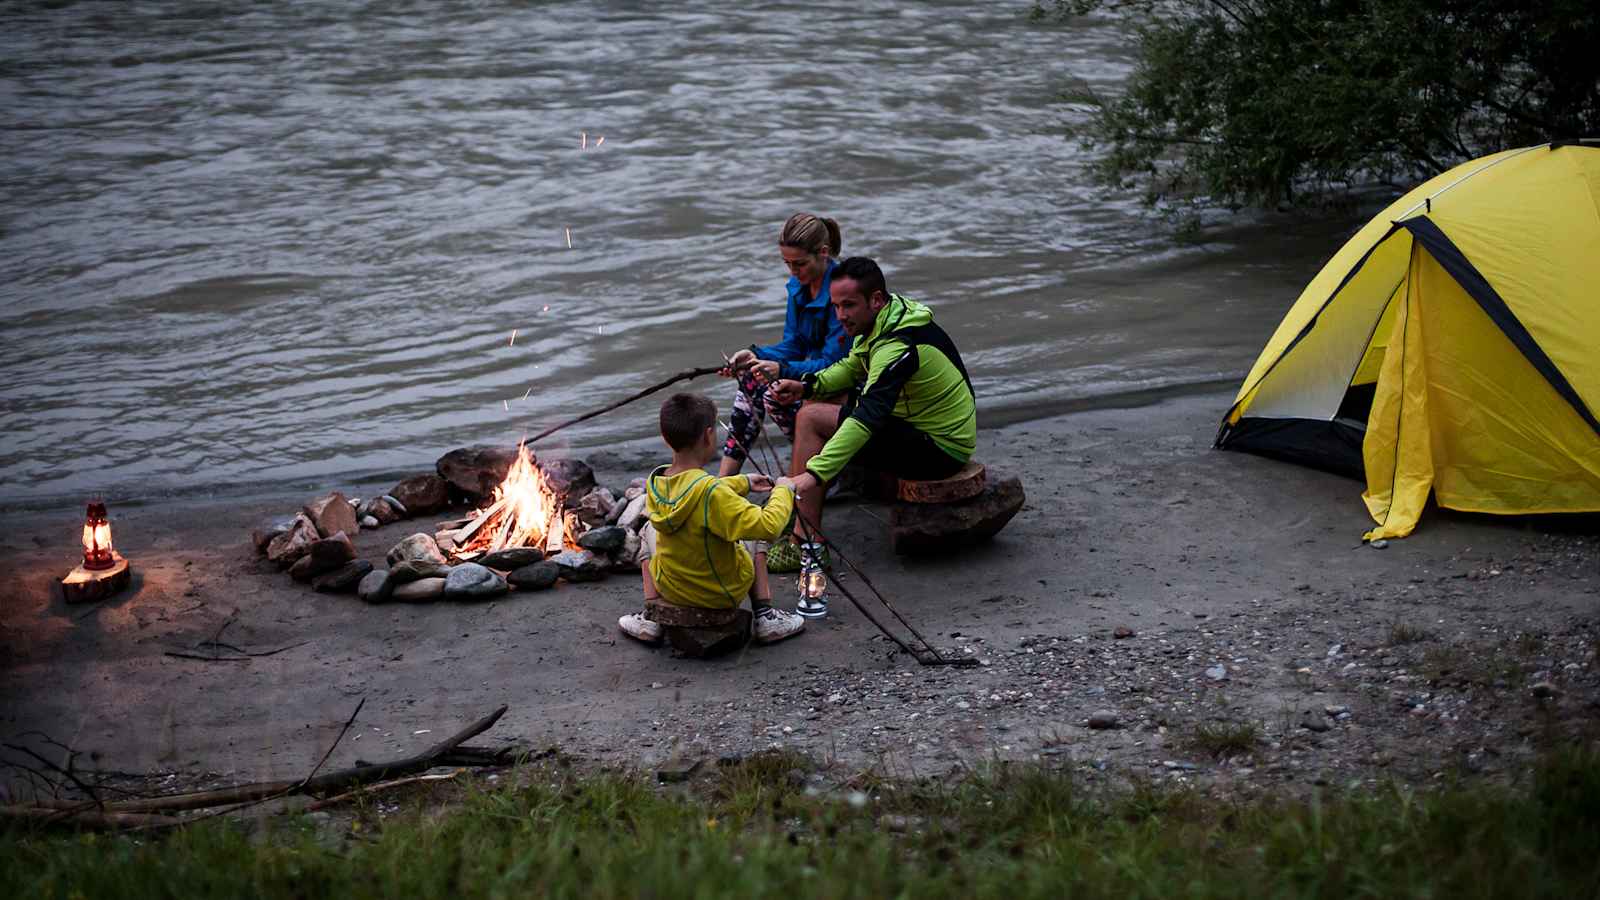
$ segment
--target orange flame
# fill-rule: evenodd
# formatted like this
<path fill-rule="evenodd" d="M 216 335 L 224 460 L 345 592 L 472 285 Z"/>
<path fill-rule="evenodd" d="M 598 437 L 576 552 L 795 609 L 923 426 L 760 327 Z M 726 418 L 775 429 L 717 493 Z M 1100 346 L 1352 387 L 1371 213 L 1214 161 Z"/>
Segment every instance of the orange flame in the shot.
<path fill-rule="evenodd" d="M 545 550 L 555 522 L 561 533 L 559 543 L 564 546 L 576 546 L 575 519 L 561 509 L 560 498 L 536 464 L 526 446 L 518 445 L 518 457 L 493 495 L 493 502 L 486 508 L 489 517 L 458 550 L 458 555 L 479 552 L 491 552 L 511 547 L 534 546 Z"/>

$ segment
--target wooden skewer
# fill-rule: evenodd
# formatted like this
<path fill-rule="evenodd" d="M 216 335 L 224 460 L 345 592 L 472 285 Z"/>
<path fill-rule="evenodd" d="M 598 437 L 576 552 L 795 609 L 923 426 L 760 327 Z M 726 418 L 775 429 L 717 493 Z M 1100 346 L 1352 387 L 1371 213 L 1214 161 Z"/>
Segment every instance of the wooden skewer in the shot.
<path fill-rule="evenodd" d="M 727 366 L 716 366 L 690 369 L 682 371 L 671 377 L 614 403 L 553 426 L 526 440 L 528 446 L 560 430 L 614 410 L 672 385 L 680 381 L 688 380 L 722 371 Z"/>

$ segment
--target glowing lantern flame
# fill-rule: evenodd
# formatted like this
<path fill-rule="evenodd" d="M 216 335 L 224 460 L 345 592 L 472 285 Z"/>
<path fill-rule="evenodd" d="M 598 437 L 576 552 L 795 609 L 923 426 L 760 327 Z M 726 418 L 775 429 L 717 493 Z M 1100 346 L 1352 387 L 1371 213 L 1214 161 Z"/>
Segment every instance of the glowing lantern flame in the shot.
<path fill-rule="evenodd" d="M 111 536 L 111 529 L 104 502 L 92 501 L 87 506 L 86 520 L 83 529 L 82 541 L 84 557 L 83 565 L 84 569 L 99 570 L 111 568 L 115 564 Z"/>

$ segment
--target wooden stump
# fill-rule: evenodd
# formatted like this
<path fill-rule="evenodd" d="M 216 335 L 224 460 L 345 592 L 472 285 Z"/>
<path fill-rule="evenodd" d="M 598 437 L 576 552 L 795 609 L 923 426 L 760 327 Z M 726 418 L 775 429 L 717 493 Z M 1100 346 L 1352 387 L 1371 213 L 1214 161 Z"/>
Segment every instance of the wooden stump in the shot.
<path fill-rule="evenodd" d="M 647 602 L 645 612 L 646 618 L 661 624 L 668 640 L 677 651 L 684 656 L 695 658 L 707 658 L 742 648 L 749 641 L 753 614 L 742 608 L 715 609 L 672 605 L 667 603 Z"/>
<path fill-rule="evenodd" d="M 901 478 L 898 487 L 898 500 L 910 503 L 935 504 L 951 503 L 969 499 L 982 493 L 987 483 L 986 468 L 976 461 L 968 461 L 956 474 L 945 479 L 930 481 L 915 481 Z"/>
<path fill-rule="evenodd" d="M 83 603 L 99 601 L 125 588 L 131 580 L 131 567 L 127 559 L 113 551 L 113 564 L 110 568 L 97 570 L 87 569 L 80 565 L 63 578 L 61 583 L 65 599 L 69 603 Z"/>
<path fill-rule="evenodd" d="M 981 492 L 962 500 L 947 503 L 901 502 L 896 504 L 891 512 L 890 531 L 894 552 L 902 554 L 942 553 L 961 549 L 990 538 L 1001 530 L 1020 509 L 1026 500 L 1020 478 L 997 473 L 991 478 L 987 478 Z"/>

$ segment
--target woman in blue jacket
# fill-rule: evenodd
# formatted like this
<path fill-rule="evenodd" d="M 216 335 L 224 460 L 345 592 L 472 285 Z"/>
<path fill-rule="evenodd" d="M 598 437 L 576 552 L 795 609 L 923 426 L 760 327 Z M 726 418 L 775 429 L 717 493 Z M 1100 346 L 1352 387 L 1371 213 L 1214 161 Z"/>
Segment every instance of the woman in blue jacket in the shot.
<path fill-rule="evenodd" d="M 849 349 L 849 339 L 831 308 L 829 288 L 841 246 L 841 234 L 835 220 L 799 212 L 787 219 L 777 243 L 790 276 L 787 283 L 787 308 L 782 341 L 766 346 L 753 345 L 732 356 L 730 372 L 739 382 L 730 419 L 731 432 L 723 448 L 719 475 L 737 475 L 746 457 L 745 447 L 754 447 L 759 438 L 764 416 L 769 414 L 784 434 L 793 439 L 795 416 L 802 403 L 782 404 L 770 399 L 766 388 L 780 379 L 797 379 L 827 367 L 844 356 Z"/>

